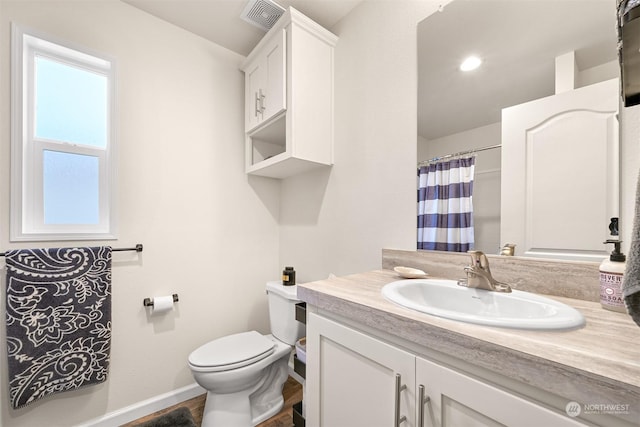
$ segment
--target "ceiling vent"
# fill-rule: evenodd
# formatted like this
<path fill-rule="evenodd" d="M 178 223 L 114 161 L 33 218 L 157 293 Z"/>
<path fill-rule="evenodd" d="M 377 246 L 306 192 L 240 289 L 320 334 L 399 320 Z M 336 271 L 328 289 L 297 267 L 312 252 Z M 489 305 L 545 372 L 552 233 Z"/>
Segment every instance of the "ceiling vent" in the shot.
<path fill-rule="evenodd" d="M 267 31 L 272 28 L 278 19 L 282 16 L 285 11 L 286 10 L 276 3 L 270 0 L 249 0 L 249 1 L 242 13 L 241 18 L 247 22 L 264 30 Z"/>

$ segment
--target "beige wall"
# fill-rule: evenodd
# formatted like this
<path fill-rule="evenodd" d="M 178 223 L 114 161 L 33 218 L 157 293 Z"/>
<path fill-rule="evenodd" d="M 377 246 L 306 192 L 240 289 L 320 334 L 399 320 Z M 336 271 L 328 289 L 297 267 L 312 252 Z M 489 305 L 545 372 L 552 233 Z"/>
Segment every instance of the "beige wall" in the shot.
<path fill-rule="evenodd" d="M 335 164 L 331 170 L 320 170 L 285 180 L 282 184 L 280 259 L 282 263 L 296 266 L 299 279 L 305 281 L 323 278 L 332 273 L 339 275 L 380 268 L 381 248 L 414 249 L 416 232 L 416 192 L 417 74 L 416 35 L 417 23 L 435 10 L 437 3 L 421 1 L 367 1 L 359 6 L 331 30 L 340 38 L 335 51 L 335 95 Z"/>
<path fill-rule="evenodd" d="M 211 338 L 250 329 L 268 332 L 265 281 L 279 278 L 278 243 L 278 184 L 270 180 L 251 180 L 244 174 L 243 107 L 243 75 L 239 68 L 242 57 L 118 1 L 0 1 L 0 251 L 21 246 L 67 246 L 70 241 L 19 245 L 8 243 L 9 165 L 9 24 L 10 20 L 117 58 L 119 240 L 110 243 L 119 248 L 143 242 L 145 250 L 139 257 L 131 253 L 114 253 L 113 272 L 113 332 L 110 374 L 107 383 L 57 395 L 16 411 L 8 409 L 6 351 L 0 353 L 0 425 L 7 427 L 69 426 L 193 383 L 186 361 L 188 353 Z M 161 318 L 148 318 L 142 305 L 143 297 L 179 293 L 178 310 Z M 0 346 L 5 347 L 5 327 L 0 327 Z M 4 302 L 4 272 L 0 281 L 0 293 Z"/>

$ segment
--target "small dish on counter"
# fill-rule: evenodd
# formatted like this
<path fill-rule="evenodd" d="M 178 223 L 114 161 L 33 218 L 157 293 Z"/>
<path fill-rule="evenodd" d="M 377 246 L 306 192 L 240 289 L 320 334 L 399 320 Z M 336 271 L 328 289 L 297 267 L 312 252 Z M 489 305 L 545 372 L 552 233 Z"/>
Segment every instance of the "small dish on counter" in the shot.
<path fill-rule="evenodd" d="M 427 278 L 428 274 L 421 270 L 408 267 L 398 266 L 393 269 L 399 275 L 404 278 L 410 279 L 414 279 Z"/>

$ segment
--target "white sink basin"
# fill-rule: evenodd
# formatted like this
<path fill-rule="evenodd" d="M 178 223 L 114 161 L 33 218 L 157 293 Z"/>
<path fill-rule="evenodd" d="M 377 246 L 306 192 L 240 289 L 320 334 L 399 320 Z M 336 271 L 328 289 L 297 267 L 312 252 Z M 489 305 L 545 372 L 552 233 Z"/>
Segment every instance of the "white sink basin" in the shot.
<path fill-rule="evenodd" d="M 453 280 L 419 279 L 417 280 L 400 280 L 385 285 L 382 289 L 382 295 L 389 300 L 404 307 L 432 315 L 470 323 L 507 328 L 541 330 L 552 330 L 576 328 L 584 326 L 584 318 L 580 312 L 567 305 L 551 299 L 526 292 L 514 290 L 510 294 L 460 286 Z"/>

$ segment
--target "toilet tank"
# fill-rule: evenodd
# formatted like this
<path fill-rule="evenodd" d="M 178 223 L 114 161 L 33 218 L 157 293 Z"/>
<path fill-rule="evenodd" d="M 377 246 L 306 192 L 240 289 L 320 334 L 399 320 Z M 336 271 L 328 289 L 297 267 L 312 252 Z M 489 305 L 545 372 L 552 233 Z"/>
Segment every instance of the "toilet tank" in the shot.
<path fill-rule="evenodd" d="M 267 282 L 266 290 L 268 295 L 270 326 L 272 335 L 281 341 L 292 346 L 296 343 L 297 340 L 305 336 L 305 325 L 295 319 L 295 305 L 301 301 L 297 299 L 297 285 L 291 286 L 283 286 L 280 281 Z"/>

